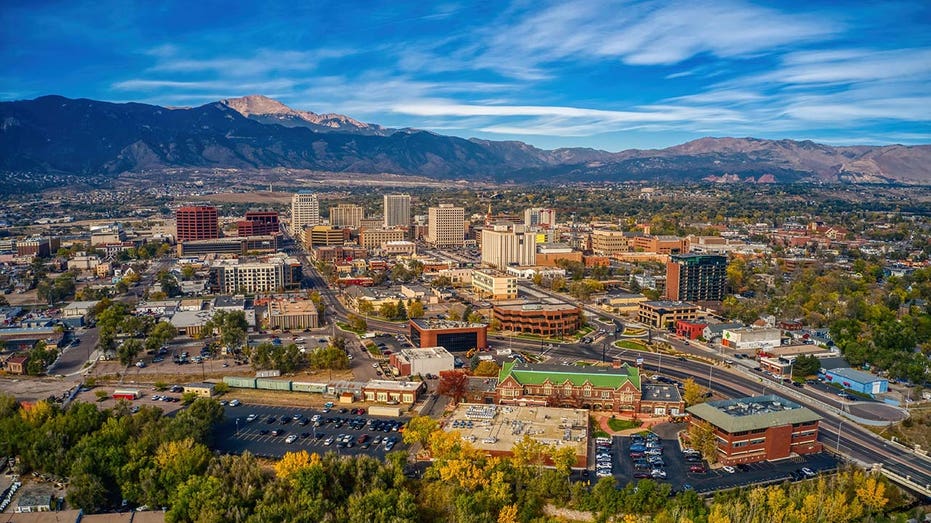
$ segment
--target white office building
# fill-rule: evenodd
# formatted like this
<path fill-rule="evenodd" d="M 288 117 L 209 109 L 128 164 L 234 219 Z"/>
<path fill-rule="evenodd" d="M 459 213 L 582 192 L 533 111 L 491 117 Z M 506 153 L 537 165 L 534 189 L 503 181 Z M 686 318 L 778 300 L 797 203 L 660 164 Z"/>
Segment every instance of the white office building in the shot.
<path fill-rule="evenodd" d="M 528 227 L 546 227 L 552 229 L 556 227 L 556 214 L 555 209 L 547 208 L 527 208 L 524 213 L 524 225 Z"/>
<path fill-rule="evenodd" d="M 301 191 L 292 196 L 291 213 L 291 229 L 292 235 L 296 238 L 303 239 L 303 228 L 306 226 L 314 226 L 320 224 L 319 202 L 315 193 L 305 191 Z"/>
<path fill-rule="evenodd" d="M 512 265 L 521 266 L 530 266 L 535 265 L 536 256 L 535 243 L 535 233 L 529 231 L 523 226 L 496 225 L 491 228 L 483 229 L 481 237 L 481 247 L 482 261 L 484 265 L 495 267 L 503 271 Z"/>
<path fill-rule="evenodd" d="M 438 247 L 461 247 L 464 242 L 465 231 L 464 208 L 455 206 L 451 204 L 440 204 L 440 206 L 428 208 L 428 225 L 427 242 Z"/>

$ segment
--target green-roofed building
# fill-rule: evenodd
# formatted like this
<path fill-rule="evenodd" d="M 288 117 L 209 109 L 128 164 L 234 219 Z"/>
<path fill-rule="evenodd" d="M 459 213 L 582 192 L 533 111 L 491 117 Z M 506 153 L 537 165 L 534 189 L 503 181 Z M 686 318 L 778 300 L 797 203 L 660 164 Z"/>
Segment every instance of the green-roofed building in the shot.
<path fill-rule="evenodd" d="M 687 410 L 691 417 L 690 424 L 708 423 L 712 426 L 716 437 L 719 462 L 726 464 L 735 464 L 787 458 L 793 454 L 806 454 L 820 452 L 822 448 L 818 435 L 820 415 L 798 404 L 775 395 L 765 395 L 703 403 L 691 406 Z"/>
<path fill-rule="evenodd" d="M 495 402 L 502 404 L 550 406 L 554 407 L 585 408 L 618 412 L 627 411 L 667 414 L 678 414 L 684 406 L 678 393 L 672 395 L 652 394 L 650 401 L 644 403 L 641 378 L 638 368 L 616 363 L 609 367 L 582 367 L 558 365 L 538 365 L 519 362 L 508 362 L 502 367 L 495 392 Z"/>

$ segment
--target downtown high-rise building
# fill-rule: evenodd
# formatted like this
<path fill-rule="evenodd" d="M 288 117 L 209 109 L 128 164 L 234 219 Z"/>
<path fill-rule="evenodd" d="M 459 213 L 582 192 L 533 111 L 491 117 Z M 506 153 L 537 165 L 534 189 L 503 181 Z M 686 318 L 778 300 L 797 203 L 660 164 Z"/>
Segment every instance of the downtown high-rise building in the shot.
<path fill-rule="evenodd" d="M 220 237 L 220 232 L 218 222 L 218 212 L 216 207 L 210 206 L 187 206 L 176 209 L 176 240 L 180 242 L 200 240 L 216 239 Z"/>
<path fill-rule="evenodd" d="M 338 227 L 346 227 L 356 229 L 360 228 L 363 215 L 363 207 L 353 204 L 340 204 L 329 209 L 329 222 L 331 226 Z"/>
<path fill-rule="evenodd" d="M 464 208 L 455 206 L 451 204 L 442 204 L 428 209 L 428 230 L 426 239 L 428 243 L 440 247 L 461 247 L 464 242 L 465 231 Z"/>
<path fill-rule="evenodd" d="M 410 195 L 404 194 L 388 194 L 383 196 L 384 227 L 388 228 L 397 226 L 410 227 L 411 219 L 410 207 L 411 199 Z"/>
<path fill-rule="evenodd" d="M 314 226 L 320 224 L 319 202 L 315 193 L 307 191 L 302 191 L 292 195 L 291 214 L 291 231 L 293 236 L 301 239 L 304 226 Z"/>
<path fill-rule="evenodd" d="M 503 271 L 509 266 L 528 266 L 535 265 L 536 257 L 535 233 L 520 225 L 496 225 L 481 232 L 481 253 L 483 265 L 493 266 Z"/>
<path fill-rule="evenodd" d="M 555 228 L 556 224 L 556 213 L 554 209 L 550 208 L 527 208 L 524 213 L 524 225 L 528 227 L 540 227 Z"/>
<path fill-rule="evenodd" d="M 727 276 L 727 257 L 722 255 L 684 254 L 672 254 L 667 262 L 666 285 L 665 297 L 670 300 L 677 301 L 703 302 L 708 301 L 723 301 L 726 292 Z"/>

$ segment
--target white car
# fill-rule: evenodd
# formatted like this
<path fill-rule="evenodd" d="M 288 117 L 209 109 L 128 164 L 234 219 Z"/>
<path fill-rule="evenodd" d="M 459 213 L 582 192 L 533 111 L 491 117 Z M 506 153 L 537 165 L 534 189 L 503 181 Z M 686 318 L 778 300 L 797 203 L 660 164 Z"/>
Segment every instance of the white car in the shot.
<path fill-rule="evenodd" d="M 372 363 L 372 367 L 375 368 L 379 368 L 379 364 L 377 363 Z"/>
<path fill-rule="evenodd" d="M 247 422 L 251 422 L 257 419 L 257 415 L 254 413 L 247 415 L 246 420 Z"/>
<path fill-rule="evenodd" d="M 290 435 L 285 439 L 285 443 L 291 444 L 292 443 L 297 440 L 297 436 L 293 434 L 291 435 Z"/>
<path fill-rule="evenodd" d="M 234 407 L 241 405 L 241 404 L 240 400 L 236 399 L 234 399 L 229 402 L 229 406 Z"/>
<path fill-rule="evenodd" d="M 726 465 L 721 468 L 724 470 L 724 471 L 730 474 L 734 474 L 736 471 L 736 469 L 732 466 Z"/>

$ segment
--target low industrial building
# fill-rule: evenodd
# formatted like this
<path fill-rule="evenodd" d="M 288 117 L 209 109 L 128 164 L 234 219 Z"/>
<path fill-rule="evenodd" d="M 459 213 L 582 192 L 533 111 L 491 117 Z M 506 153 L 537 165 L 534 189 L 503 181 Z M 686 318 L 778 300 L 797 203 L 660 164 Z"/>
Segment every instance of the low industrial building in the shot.
<path fill-rule="evenodd" d="M 588 460 L 588 437 L 589 411 L 584 409 L 560 408 L 536 406 L 528 407 L 462 403 L 457 407 L 444 424 L 444 430 L 458 432 L 464 441 L 471 443 L 475 448 L 491 456 L 510 457 L 513 453 L 514 445 L 526 436 L 546 445 L 557 448 L 569 446 L 574 450 L 577 459 L 572 468 L 585 468 Z M 547 466 L 553 464 L 546 461 Z"/>
<path fill-rule="evenodd" d="M 280 299 L 267 302 L 266 322 L 269 328 L 287 330 L 293 330 L 314 329 L 318 327 L 318 313 L 315 302 L 308 300 L 290 300 Z"/>
<path fill-rule="evenodd" d="M 454 369 L 454 356 L 443 347 L 404 349 L 390 355 L 389 360 L 391 366 L 402 376 L 431 374 L 436 376 L 441 372 Z"/>
<path fill-rule="evenodd" d="M 699 317 L 700 309 L 697 305 L 685 302 L 677 301 L 644 301 L 639 304 L 639 322 L 657 329 L 671 330 L 677 321 L 683 320 L 692 321 Z"/>
<path fill-rule="evenodd" d="M 212 397 L 215 392 L 215 383 L 198 382 L 196 383 L 191 383 L 184 386 L 184 393 L 193 393 L 199 397 Z"/>
<path fill-rule="evenodd" d="M 636 293 L 610 292 L 598 300 L 601 307 L 611 312 L 618 314 L 636 314 L 639 310 L 640 303 L 647 301 L 647 297 L 642 294 Z"/>
<path fill-rule="evenodd" d="M 493 305 L 493 317 L 501 323 L 500 329 L 504 331 L 527 333 L 546 337 L 563 336 L 574 333 L 581 328 L 582 316 L 582 311 L 580 307 L 563 303 L 522 303 L 516 304 Z"/>
<path fill-rule="evenodd" d="M 423 382 L 401 381 L 377 380 L 371 380 L 363 386 L 361 391 L 365 401 L 370 401 L 391 404 L 404 404 L 409 405 L 415 403 L 418 399 L 426 390 L 426 384 Z"/>
<path fill-rule="evenodd" d="M 869 373 L 857 370 L 847 367 L 842 367 L 823 371 L 825 381 L 840 385 L 846 389 L 852 390 L 859 393 L 873 395 L 888 392 L 888 380 Z"/>
<path fill-rule="evenodd" d="M 482 349 L 488 346 L 487 339 L 487 324 L 463 322 L 439 319 L 410 319 L 409 323 L 411 340 L 415 347 L 424 348 L 441 346 L 452 352 L 463 352 L 472 349 Z"/>
<path fill-rule="evenodd" d="M 712 426 L 717 444 L 718 461 L 726 465 L 783 459 L 795 454 L 807 454 L 820 452 L 823 446 L 818 440 L 818 435 L 820 416 L 805 407 L 775 395 L 767 395 L 702 403 L 686 408 L 691 417 L 690 424 L 708 423 Z"/>

